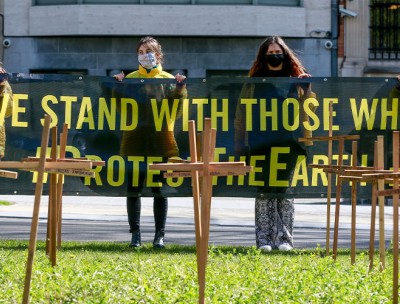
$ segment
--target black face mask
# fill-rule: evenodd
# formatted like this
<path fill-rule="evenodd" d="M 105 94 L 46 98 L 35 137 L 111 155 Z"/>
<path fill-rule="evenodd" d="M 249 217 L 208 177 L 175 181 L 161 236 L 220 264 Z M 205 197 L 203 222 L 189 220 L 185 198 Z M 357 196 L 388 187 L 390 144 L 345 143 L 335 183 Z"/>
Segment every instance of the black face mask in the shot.
<path fill-rule="evenodd" d="M 278 67 L 282 62 L 283 64 L 284 58 L 284 54 L 272 54 L 270 55 L 266 55 L 266 62 L 272 67 Z"/>

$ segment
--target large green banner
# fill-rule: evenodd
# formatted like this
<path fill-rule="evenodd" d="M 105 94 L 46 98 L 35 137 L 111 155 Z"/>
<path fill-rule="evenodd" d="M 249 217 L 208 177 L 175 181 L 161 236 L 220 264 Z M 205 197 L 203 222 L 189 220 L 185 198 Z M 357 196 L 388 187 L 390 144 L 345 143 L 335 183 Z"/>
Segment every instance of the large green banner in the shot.
<path fill-rule="evenodd" d="M 95 167 L 96 178 L 65 177 L 64 195 L 94 195 L 117 196 L 138 195 L 143 184 L 142 196 L 152 196 L 151 188 L 159 187 L 166 196 L 191 196 L 190 179 L 178 178 L 161 179 L 160 172 L 148 169 L 148 163 L 163 162 L 172 156 L 184 159 L 189 159 L 188 120 L 194 120 L 198 132 L 202 131 L 205 118 L 209 117 L 217 131 L 215 161 L 245 161 L 255 169 L 245 176 L 214 177 L 213 196 L 254 197 L 257 193 L 278 194 L 291 190 L 295 197 L 326 197 L 327 175 L 320 169 L 308 168 L 308 164 L 328 164 L 328 142 L 299 142 L 299 137 L 328 136 L 331 104 L 333 135 L 359 134 L 361 138 L 358 142 L 358 165 L 372 165 L 376 135 L 385 135 L 386 167 L 391 166 L 391 132 L 399 127 L 399 114 L 397 80 L 382 78 L 310 78 L 306 79 L 284 78 L 214 78 L 186 80 L 187 95 L 179 96 L 173 94 L 177 87 L 174 79 L 125 79 L 121 83 L 110 77 L 15 74 L 8 75 L 13 91 L 13 111 L 11 117 L 5 118 L 5 108 L 1 108 L 0 121 L 5 121 L 7 139 L 4 161 L 39 155 L 43 117 L 48 114 L 52 119 L 52 125 L 61 130 L 64 123 L 69 125 L 67 157 L 81 157 L 105 161 L 105 167 Z M 17 180 L 2 178 L 0 185 L 0 194 L 33 194 L 37 174 L 20 170 Z M 344 163 L 350 165 L 351 141 L 345 143 Z M 360 184 L 359 198 L 370 196 L 370 185 Z M 342 197 L 350 197 L 349 184 L 345 183 Z M 334 142 L 333 163 L 337 162 L 337 146 Z M 46 175 L 45 193 L 50 179 Z"/>

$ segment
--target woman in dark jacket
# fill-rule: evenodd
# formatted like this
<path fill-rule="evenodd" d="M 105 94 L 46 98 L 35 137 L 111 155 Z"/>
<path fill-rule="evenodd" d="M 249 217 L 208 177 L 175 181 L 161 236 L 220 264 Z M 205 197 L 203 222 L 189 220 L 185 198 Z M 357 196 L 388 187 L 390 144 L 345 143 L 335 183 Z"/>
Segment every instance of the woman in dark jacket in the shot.
<path fill-rule="evenodd" d="M 255 115 L 251 117 L 254 130 L 246 130 L 246 110 L 245 105 L 239 103 L 236 111 L 235 124 L 235 141 L 236 151 L 240 152 L 240 147 L 247 147 L 247 153 L 251 155 L 260 155 L 265 157 L 264 164 L 261 175 L 264 185 L 259 187 L 255 203 L 256 244 L 261 250 L 270 251 L 275 248 L 284 251 L 293 250 L 294 199 L 291 194 L 290 184 L 293 173 L 296 166 L 297 156 L 306 153 L 304 148 L 298 144 L 296 136 L 311 137 L 310 131 L 303 129 L 301 134 L 286 130 L 282 125 L 282 112 L 281 107 L 283 100 L 289 97 L 295 98 L 301 103 L 308 98 L 314 98 L 315 94 L 311 90 L 311 85 L 306 83 L 292 84 L 289 88 L 277 87 L 273 84 L 268 82 L 268 78 L 279 77 L 292 77 L 301 78 L 310 76 L 294 53 L 279 36 L 273 36 L 268 38 L 260 45 L 257 56 L 249 72 L 249 76 L 266 78 L 267 82 L 258 84 L 250 83 L 245 85 L 241 94 L 241 98 L 249 98 L 271 100 L 276 100 L 279 111 L 274 119 L 278 121 L 278 126 L 276 130 L 262 131 L 256 128 L 260 126 L 260 115 Z M 289 148 L 291 153 L 280 155 L 279 162 L 286 163 L 286 168 L 279 168 L 275 178 L 280 181 L 286 181 L 289 186 L 281 186 L 271 185 L 270 180 L 271 167 L 275 166 L 271 157 L 273 149 L 282 147 Z M 300 106 L 300 118 L 301 124 L 309 119 Z M 305 145 L 311 145 L 308 141 Z M 293 120 L 294 116 L 288 119 Z"/>

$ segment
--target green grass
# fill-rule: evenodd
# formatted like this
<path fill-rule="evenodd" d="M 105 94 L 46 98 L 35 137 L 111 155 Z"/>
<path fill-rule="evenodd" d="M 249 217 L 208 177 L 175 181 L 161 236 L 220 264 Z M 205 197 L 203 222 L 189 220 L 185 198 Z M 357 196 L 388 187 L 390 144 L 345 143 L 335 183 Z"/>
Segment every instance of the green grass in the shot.
<path fill-rule="evenodd" d="M 6 201 L 0 200 L 0 206 L 9 206 L 14 204 L 14 203 Z"/>
<path fill-rule="evenodd" d="M 153 250 L 149 244 L 140 249 L 129 249 L 126 244 L 109 242 L 93 243 L 64 242 L 61 250 L 57 252 L 57 266 L 53 268 L 45 252 L 44 242 L 38 242 L 34 260 L 30 298 L 30 303 L 197 303 L 198 299 L 197 272 L 195 247 L 186 246 L 169 246 L 164 250 Z M 263 253 L 253 247 L 210 247 L 207 270 L 206 303 L 391 303 L 392 283 L 392 257 L 389 251 L 386 260 L 386 270 L 382 272 L 377 268 L 368 272 L 368 254 L 364 251 L 358 251 L 356 265 L 350 265 L 350 254 L 348 250 L 339 251 L 336 263 L 331 257 L 325 257 L 322 247 L 311 250 L 296 250 L 284 253 L 279 252 Z M 28 241 L 0 241 L 0 303 L 21 303 L 22 298 L 28 249 Z"/>

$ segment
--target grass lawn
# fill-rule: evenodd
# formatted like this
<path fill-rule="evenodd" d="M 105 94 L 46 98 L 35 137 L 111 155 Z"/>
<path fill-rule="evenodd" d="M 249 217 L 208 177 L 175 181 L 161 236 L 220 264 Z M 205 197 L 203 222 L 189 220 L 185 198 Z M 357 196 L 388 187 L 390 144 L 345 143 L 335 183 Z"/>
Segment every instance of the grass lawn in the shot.
<path fill-rule="evenodd" d="M 198 295 L 196 254 L 194 246 L 167 246 L 165 250 L 154 250 L 149 244 L 140 249 L 129 249 L 125 243 L 99 242 L 84 243 L 78 242 L 64 242 L 61 250 L 57 252 L 57 266 L 53 268 L 45 252 L 45 243 L 38 241 L 33 268 L 30 299 L 30 303 L 197 303 Z M 392 254 L 387 252 L 386 270 L 381 272 L 376 266 L 370 273 L 367 251 L 357 251 L 356 265 L 350 265 L 350 250 L 339 250 L 338 257 L 335 263 L 331 257 L 324 257 L 324 248 L 316 248 L 312 250 L 295 250 L 291 252 L 276 252 L 264 253 L 253 247 L 234 247 L 220 246 L 209 248 L 209 256 L 207 270 L 206 303 L 391 303 L 392 285 Z M 0 242 L 0 303 L 21 303 L 22 299 L 28 248 L 28 241 L 6 241 Z M 378 265 L 378 253 L 374 264 Z"/>

